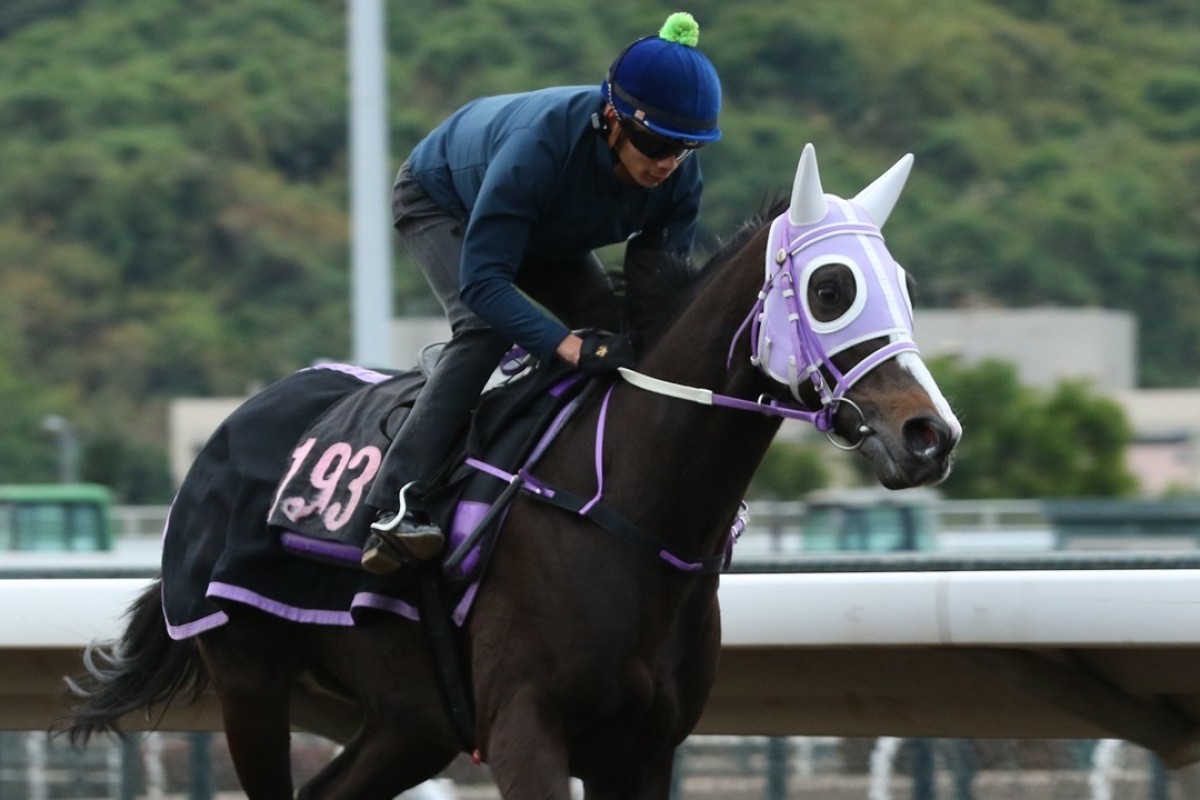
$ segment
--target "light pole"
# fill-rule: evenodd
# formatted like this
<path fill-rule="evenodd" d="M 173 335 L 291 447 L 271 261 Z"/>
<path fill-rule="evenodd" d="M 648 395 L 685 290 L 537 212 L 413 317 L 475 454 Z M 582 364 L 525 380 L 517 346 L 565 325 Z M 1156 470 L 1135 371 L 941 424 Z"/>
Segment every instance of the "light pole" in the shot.
<path fill-rule="evenodd" d="M 390 187 L 389 154 L 387 125 L 385 15 L 382 0 L 348 0 L 349 113 L 352 249 L 351 301 L 353 361 L 364 366 L 393 367 L 391 321 L 392 315 Z"/>
<path fill-rule="evenodd" d="M 57 414 L 44 416 L 41 425 L 42 429 L 54 435 L 58 453 L 59 483 L 76 483 L 79 479 L 78 471 L 79 459 L 79 443 L 72 427 L 66 418 Z"/>

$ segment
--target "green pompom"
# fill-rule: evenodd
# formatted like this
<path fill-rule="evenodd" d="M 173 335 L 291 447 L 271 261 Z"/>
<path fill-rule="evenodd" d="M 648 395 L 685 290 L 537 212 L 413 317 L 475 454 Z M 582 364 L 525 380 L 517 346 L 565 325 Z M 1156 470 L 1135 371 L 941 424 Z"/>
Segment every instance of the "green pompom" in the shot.
<path fill-rule="evenodd" d="M 665 40 L 678 43 L 686 46 L 695 47 L 698 42 L 699 27 L 692 15 L 686 12 L 675 12 L 668 17 L 659 33 L 659 37 Z"/>

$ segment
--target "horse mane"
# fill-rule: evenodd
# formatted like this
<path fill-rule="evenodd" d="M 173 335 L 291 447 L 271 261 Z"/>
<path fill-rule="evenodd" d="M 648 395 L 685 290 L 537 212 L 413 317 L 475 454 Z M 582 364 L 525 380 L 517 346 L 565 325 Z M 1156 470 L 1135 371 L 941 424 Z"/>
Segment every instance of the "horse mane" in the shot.
<path fill-rule="evenodd" d="M 718 242 L 719 247 L 699 269 L 686 258 L 657 249 L 638 248 L 632 243 L 627 247 L 624 266 L 627 318 L 625 327 L 642 353 L 654 344 L 693 300 L 707 281 L 740 252 L 751 239 L 786 208 L 786 197 L 763 203 L 763 209 L 747 220 L 729 237 Z"/>

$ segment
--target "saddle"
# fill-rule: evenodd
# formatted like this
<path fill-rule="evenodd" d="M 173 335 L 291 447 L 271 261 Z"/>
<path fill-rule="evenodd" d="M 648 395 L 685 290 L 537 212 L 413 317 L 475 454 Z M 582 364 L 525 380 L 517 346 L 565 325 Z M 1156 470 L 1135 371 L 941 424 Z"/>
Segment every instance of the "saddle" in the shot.
<path fill-rule="evenodd" d="M 290 453 L 287 472 L 281 481 L 268 514 L 268 526 L 279 535 L 287 552 L 357 570 L 374 511 L 365 501 L 393 436 L 401 427 L 440 354 L 440 343 L 423 349 L 417 367 L 379 383 L 364 386 L 333 405 L 310 425 Z M 504 357 L 480 399 L 469 427 L 445 468 L 435 477 L 427 498 L 432 518 L 447 533 L 447 576 L 459 582 L 476 579 L 490 551 L 492 538 L 515 491 L 496 475 L 514 473 L 527 462 L 540 443 L 543 450 L 550 442 L 542 436 L 564 409 L 578 399 L 590 380 L 565 363 L 540 363 L 517 348 Z"/>

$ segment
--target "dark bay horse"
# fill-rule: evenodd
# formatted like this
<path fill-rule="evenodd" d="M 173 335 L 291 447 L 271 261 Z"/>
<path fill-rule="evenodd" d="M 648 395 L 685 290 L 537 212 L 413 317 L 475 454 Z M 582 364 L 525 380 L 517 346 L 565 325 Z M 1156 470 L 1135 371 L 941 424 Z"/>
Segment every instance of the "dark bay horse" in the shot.
<path fill-rule="evenodd" d="M 823 192 L 811 144 L 800 160 L 789 208 L 772 222 L 744 232 L 711 262 L 687 303 L 646 352 L 638 367 L 581 408 L 537 465 L 539 477 L 615 509 L 669 552 L 709 563 L 723 555 L 748 484 L 784 417 L 807 420 L 867 458 L 882 485 L 895 488 L 934 484 L 945 477 L 962 429 L 913 346 L 906 276 L 884 247 L 880 231 L 908 176 L 908 156 L 849 201 Z M 581 517 L 519 495 L 509 511 L 461 639 L 470 669 L 477 751 L 507 800 L 568 800 L 570 775 L 582 778 L 588 800 L 663 800 L 668 797 L 675 750 L 700 719 L 716 670 L 721 635 L 717 572 L 651 556 Z M 387 799 L 441 772 L 462 750 L 439 695 L 428 643 L 420 624 L 382 613 L 353 626 L 302 625 L 249 607 L 230 606 L 228 622 L 181 641 L 168 638 L 157 581 L 139 598 L 121 640 L 91 649 L 76 689 L 84 696 L 65 725 L 75 739 L 115 725 L 125 713 L 171 702 L 184 703 L 210 687 L 218 697 L 238 777 L 251 800 L 292 798 L 288 731 L 295 724 L 346 743 L 344 750 L 298 793 L 301 798 Z"/>

